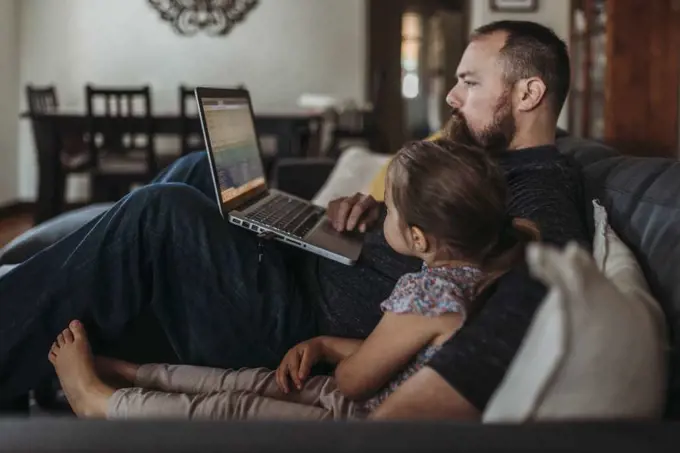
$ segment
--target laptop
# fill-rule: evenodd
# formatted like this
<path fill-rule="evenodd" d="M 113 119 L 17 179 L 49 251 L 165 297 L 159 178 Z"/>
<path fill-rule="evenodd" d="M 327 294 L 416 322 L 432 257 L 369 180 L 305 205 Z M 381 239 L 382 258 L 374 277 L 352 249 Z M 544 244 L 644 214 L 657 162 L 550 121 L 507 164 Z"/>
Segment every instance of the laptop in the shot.
<path fill-rule="evenodd" d="M 356 262 L 361 252 L 363 243 L 362 235 L 355 233 L 339 233 L 331 225 L 325 210 L 304 199 L 268 187 L 255 125 L 250 96 L 248 90 L 199 87 L 195 89 L 200 120 L 210 164 L 220 212 L 230 223 L 343 264 L 352 265 Z"/>

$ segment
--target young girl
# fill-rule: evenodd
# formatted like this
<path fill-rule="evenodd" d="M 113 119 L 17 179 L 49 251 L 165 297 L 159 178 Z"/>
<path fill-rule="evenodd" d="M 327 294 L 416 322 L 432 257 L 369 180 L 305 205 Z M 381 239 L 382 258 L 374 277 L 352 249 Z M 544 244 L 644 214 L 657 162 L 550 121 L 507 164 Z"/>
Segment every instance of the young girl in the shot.
<path fill-rule="evenodd" d="M 297 345 L 286 354 L 277 370 L 254 369 L 226 370 L 190 366 L 153 364 L 140 366 L 112 359 L 92 358 L 83 326 L 76 320 L 58 336 L 49 354 L 74 412 L 79 416 L 117 418 L 140 417 L 166 417 L 228 419 L 340 419 L 367 417 L 403 382 L 425 365 L 442 344 L 463 326 L 469 314 L 477 309 L 475 299 L 482 289 L 500 275 L 522 260 L 524 245 L 533 236 L 528 228 L 517 229 L 505 213 L 506 189 L 502 172 L 483 151 L 445 140 L 408 143 L 394 158 L 388 169 L 385 193 L 387 213 L 384 223 L 384 238 L 396 252 L 423 259 L 422 271 L 401 277 L 389 298 L 382 303 L 383 317 L 366 341 L 331 337 L 317 337 Z M 321 361 L 337 365 L 334 376 L 310 376 L 311 367 Z M 119 389 L 105 384 L 105 379 L 123 382 Z"/>

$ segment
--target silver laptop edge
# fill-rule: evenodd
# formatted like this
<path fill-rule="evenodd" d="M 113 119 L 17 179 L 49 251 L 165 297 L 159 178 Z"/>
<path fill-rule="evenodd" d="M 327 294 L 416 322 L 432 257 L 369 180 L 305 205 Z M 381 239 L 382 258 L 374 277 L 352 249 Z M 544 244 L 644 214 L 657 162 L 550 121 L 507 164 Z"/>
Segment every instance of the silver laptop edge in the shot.
<path fill-rule="evenodd" d="M 319 221 L 301 238 L 288 233 L 273 226 L 247 217 L 247 215 L 269 201 L 277 193 L 312 205 L 310 202 L 278 190 L 269 188 L 264 172 L 259 142 L 255 128 L 253 112 L 249 94 L 246 90 L 197 87 L 195 93 L 203 136 L 210 165 L 217 204 L 221 215 L 231 223 L 260 235 L 265 235 L 279 241 L 346 265 L 355 264 L 361 252 L 363 242 L 361 235 L 338 233 L 331 225 L 322 208 L 317 207 L 322 213 Z M 218 99 L 226 101 L 235 101 L 234 106 L 241 102 L 248 108 L 257 150 L 257 159 L 263 173 L 248 181 L 252 182 L 260 178 L 264 178 L 264 185 L 245 190 L 227 202 L 223 201 L 217 163 L 204 110 L 205 99 Z"/>

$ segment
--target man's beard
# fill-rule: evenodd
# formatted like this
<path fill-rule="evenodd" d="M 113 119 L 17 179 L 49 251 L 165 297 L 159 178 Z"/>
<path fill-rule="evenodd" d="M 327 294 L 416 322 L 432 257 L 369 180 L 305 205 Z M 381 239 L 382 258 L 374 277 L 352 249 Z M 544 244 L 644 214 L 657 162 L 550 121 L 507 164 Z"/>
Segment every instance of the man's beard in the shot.
<path fill-rule="evenodd" d="M 479 132 L 475 132 L 471 130 L 463 114 L 457 109 L 453 109 L 451 117 L 445 127 L 445 132 L 446 138 L 463 144 L 480 147 L 492 153 L 497 153 L 507 150 L 516 132 L 516 126 L 514 118 L 511 111 L 511 106 L 506 97 L 502 97 L 494 112 L 493 122 L 483 130 Z"/>

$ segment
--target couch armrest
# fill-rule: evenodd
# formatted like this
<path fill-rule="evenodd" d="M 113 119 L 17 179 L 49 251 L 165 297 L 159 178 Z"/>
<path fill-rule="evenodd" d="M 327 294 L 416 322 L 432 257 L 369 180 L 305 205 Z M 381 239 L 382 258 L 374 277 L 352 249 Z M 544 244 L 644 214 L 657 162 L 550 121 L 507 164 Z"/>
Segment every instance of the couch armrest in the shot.
<path fill-rule="evenodd" d="M 229 422 L 164 421 L 154 420 L 133 422 L 94 420 L 80 421 L 70 418 L 35 418 L 0 420 L 0 451 L 69 451 L 150 452 L 161 451 L 188 452 L 201 450 L 251 452 L 274 451 L 303 453 L 323 451 L 327 453 L 370 452 L 411 453 L 415 451 L 475 453 L 488 452 L 535 452 L 558 451 L 564 453 L 611 451 L 616 452 L 676 451 L 677 447 L 677 424 L 645 421 L 635 422 L 567 423 L 508 425 L 499 426 L 450 422 L 426 422 L 378 423 L 364 422 L 340 423 L 252 421 L 248 422 Z"/>
<path fill-rule="evenodd" d="M 281 190 L 308 200 L 311 200 L 321 188 L 331 173 L 336 163 L 335 160 L 328 158 L 287 158 L 279 161 L 276 165 L 274 172 L 274 176 L 276 183 L 276 187 Z"/>

